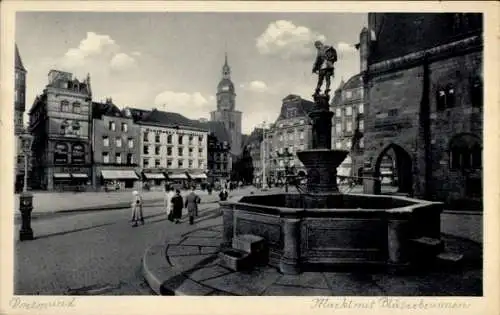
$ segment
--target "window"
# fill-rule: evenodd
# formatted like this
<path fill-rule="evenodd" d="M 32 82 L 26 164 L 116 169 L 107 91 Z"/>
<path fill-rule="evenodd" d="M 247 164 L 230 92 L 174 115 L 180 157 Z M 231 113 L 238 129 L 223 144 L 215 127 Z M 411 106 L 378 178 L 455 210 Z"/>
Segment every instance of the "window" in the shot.
<path fill-rule="evenodd" d="M 109 154 L 108 152 L 104 152 L 102 153 L 103 163 L 108 164 L 110 162 L 109 159 Z"/>
<path fill-rule="evenodd" d="M 393 117 L 397 116 L 398 114 L 398 109 L 390 109 L 388 112 L 388 116 Z"/>
<path fill-rule="evenodd" d="M 305 149 L 305 145 L 303 144 L 300 145 L 300 150 L 304 150 Z"/>
<path fill-rule="evenodd" d="M 76 102 L 74 102 L 73 105 L 73 113 L 78 113 L 78 115 L 81 111 L 81 107 L 80 103 Z"/>
<path fill-rule="evenodd" d="M 107 136 L 103 136 L 103 146 L 108 147 L 109 147 L 109 137 Z"/>
<path fill-rule="evenodd" d="M 346 91 L 345 94 L 346 99 L 348 99 L 352 98 L 352 91 Z"/>
<path fill-rule="evenodd" d="M 172 144 L 172 135 L 168 134 L 170 135 L 167 135 L 167 142 L 168 144 Z"/>
<path fill-rule="evenodd" d="M 126 163 L 130 165 L 130 164 L 134 164 L 133 158 L 133 154 L 129 153 L 127 155 L 127 159 Z"/>
<path fill-rule="evenodd" d="M 358 107 L 358 112 L 359 114 L 363 114 L 364 112 L 364 104 L 359 104 Z"/>
<path fill-rule="evenodd" d="M 172 165 L 172 161 L 173 160 L 169 159 L 167 161 L 167 167 L 171 167 Z"/>
<path fill-rule="evenodd" d="M 160 153 L 160 149 L 162 148 L 158 145 L 156 146 L 155 147 L 155 155 L 159 155 Z"/>
<path fill-rule="evenodd" d="M 447 109 L 445 108 L 450 108 L 454 107 L 455 103 L 455 91 L 452 85 L 448 84 L 445 88 L 438 89 L 436 96 L 436 97 L 437 110 L 440 111 Z"/>
<path fill-rule="evenodd" d="M 119 137 L 118 136 L 115 140 L 116 146 L 117 147 L 119 148 L 122 147 L 122 139 Z"/>
<path fill-rule="evenodd" d="M 148 155 L 149 153 L 149 147 L 148 145 L 144 145 L 143 148 L 143 154 Z"/>
<path fill-rule="evenodd" d="M 364 129 L 364 121 L 365 120 L 361 119 L 359 121 L 359 130 L 362 132 Z"/>
<path fill-rule="evenodd" d="M 346 124 L 346 131 L 348 132 L 352 132 L 352 121 L 347 121 Z"/>
<path fill-rule="evenodd" d="M 198 139 L 199 143 L 201 144 L 203 141 L 203 136 L 199 136 Z"/>
<path fill-rule="evenodd" d="M 202 156 L 203 154 L 203 148 L 199 148 L 198 151 L 199 156 Z"/>
<path fill-rule="evenodd" d="M 121 153 L 116 153 L 115 156 L 115 163 L 118 164 L 122 164 Z"/>
<path fill-rule="evenodd" d="M 143 166 L 144 168 L 148 168 L 149 166 L 149 160 L 148 158 L 144 158 L 143 161 Z"/>
<path fill-rule="evenodd" d="M 290 140 L 294 140 L 294 133 L 292 132 L 288 134 L 288 139 Z"/>
<path fill-rule="evenodd" d="M 126 123 L 122 123 L 121 126 L 122 133 L 123 132 L 128 132 L 128 125 Z"/>
<path fill-rule="evenodd" d="M 335 144 L 336 149 L 341 149 L 342 148 L 342 144 L 340 140 L 337 140 Z"/>
<path fill-rule="evenodd" d="M 304 130 L 300 130 L 299 133 L 299 139 L 302 140 L 304 139 Z"/>
<path fill-rule="evenodd" d="M 192 157 L 193 155 L 193 149 L 191 148 L 189 148 L 189 157 Z"/>
<path fill-rule="evenodd" d="M 193 143 L 193 136 L 189 136 L 189 144 L 192 145 Z"/>
<path fill-rule="evenodd" d="M 178 148 L 178 156 L 182 156 L 183 154 L 183 148 Z"/>
<path fill-rule="evenodd" d="M 148 132 L 144 132 L 143 136 L 143 140 L 144 142 L 148 142 L 149 140 L 149 134 Z"/>
<path fill-rule="evenodd" d="M 183 144 L 183 137 L 184 136 L 180 135 L 178 137 L 178 144 L 181 145 Z"/>
<path fill-rule="evenodd" d="M 204 163 L 201 161 L 199 161 L 199 168 L 202 169 L 204 168 Z"/>
<path fill-rule="evenodd" d="M 346 116 L 352 116 L 352 108 L 351 106 L 347 106 L 345 109 L 346 113 Z"/>
<path fill-rule="evenodd" d="M 61 128 L 60 132 L 61 134 L 65 134 L 66 132 L 67 127 L 68 129 L 69 124 L 67 120 L 65 120 L 61 123 L 61 127 L 59 128 Z"/>
<path fill-rule="evenodd" d="M 340 108 L 336 108 L 335 115 L 335 117 L 341 118 L 342 114 L 341 116 L 341 110 Z"/>
<path fill-rule="evenodd" d="M 67 101 L 61 101 L 61 111 L 64 112 L 69 112 L 70 110 L 69 106 L 69 102 Z"/>
<path fill-rule="evenodd" d="M 476 78 L 472 80 L 471 87 L 471 102 L 473 107 L 483 107 L 483 86 L 482 82 L 480 78 Z"/>
<path fill-rule="evenodd" d="M 335 126 L 335 130 L 336 134 L 341 134 L 342 130 L 342 126 L 341 123 L 337 123 Z"/>
<path fill-rule="evenodd" d="M 155 159 L 155 168 L 159 168 L 160 166 L 160 159 Z"/>
<path fill-rule="evenodd" d="M 450 168 L 454 170 L 461 170 L 482 169 L 482 149 L 480 144 L 479 139 L 471 135 L 465 134 L 453 138 L 450 143 Z"/>
<path fill-rule="evenodd" d="M 194 161 L 190 160 L 189 159 L 188 166 L 190 169 L 193 168 L 193 162 Z"/>
<path fill-rule="evenodd" d="M 181 168 L 183 167 L 183 160 L 178 160 L 178 167 Z"/>
<path fill-rule="evenodd" d="M 293 154 L 294 152 L 294 147 L 293 146 L 289 146 L 288 151 L 289 154 Z"/>
<path fill-rule="evenodd" d="M 280 134 L 279 137 L 279 141 L 283 141 L 283 134 Z"/>
<path fill-rule="evenodd" d="M 160 135 L 161 134 L 157 133 L 155 135 L 155 141 L 156 143 L 160 143 Z"/>
<path fill-rule="evenodd" d="M 115 131 L 115 123 L 112 121 L 110 121 L 109 124 L 109 130 L 114 131 Z"/>
<path fill-rule="evenodd" d="M 359 144 L 359 148 L 363 149 L 364 147 L 364 137 L 362 137 L 361 139 L 360 137 Z"/>
<path fill-rule="evenodd" d="M 133 148 L 134 146 L 134 139 L 132 138 L 128 138 L 128 148 Z"/>
<path fill-rule="evenodd" d="M 77 121 L 73 121 L 72 124 L 72 134 L 77 135 L 79 134 L 80 128 L 80 123 Z"/>
<path fill-rule="evenodd" d="M 167 156 L 171 156 L 172 154 L 172 147 L 167 147 Z"/>

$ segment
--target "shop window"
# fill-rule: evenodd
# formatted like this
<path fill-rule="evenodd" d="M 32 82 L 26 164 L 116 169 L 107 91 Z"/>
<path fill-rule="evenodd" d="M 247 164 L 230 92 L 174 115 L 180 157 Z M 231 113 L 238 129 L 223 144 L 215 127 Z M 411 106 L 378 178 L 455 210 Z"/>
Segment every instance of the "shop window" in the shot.
<path fill-rule="evenodd" d="M 55 144 L 54 157 L 54 164 L 66 164 L 70 161 L 68 157 L 69 153 L 68 145 L 64 143 L 57 143 Z"/>
<path fill-rule="evenodd" d="M 73 144 L 72 147 L 71 159 L 73 164 L 84 164 L 85 162 L 85 152 L 84 145 L 82 144 L 76 143 L 78 144 Z"/>

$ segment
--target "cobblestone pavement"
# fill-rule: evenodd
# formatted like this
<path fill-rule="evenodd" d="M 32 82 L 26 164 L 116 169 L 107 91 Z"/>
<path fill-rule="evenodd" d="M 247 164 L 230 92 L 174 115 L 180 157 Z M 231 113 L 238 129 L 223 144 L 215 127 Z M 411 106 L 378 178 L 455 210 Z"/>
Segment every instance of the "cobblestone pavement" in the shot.
<path fill-rule="evenodd" d="M 257 296 L 261 295 L 274 296 L 432 296 L 482 296 L 481 246 L 476 243 L 447 236 L 442 237 L 448 250 L 463 253 L 465 257 L 464 264 L 457 269 L 439 268 L 406 274 L 393 274 L 385 272 L 371 272 L 360 269 L 354 271 L 304 272 L 299 275 L 283 275 L 270 266 L 258 267 L 242 272 L 235 272 L 219 265 L 218 250 L 217 246 L 221 243 L 221 225 L 218 224 L 187 233 L 176 239 L 167 240 L 167 245 L 152 246 L 146 253 L 143 262 L 145 276 L 155 292 L 164 295 L 224 295 Z"/>
<path fill-rule="evenodd" d="M 203 226 L 219 217 L 218 204 L 205 204 L 200 206 L 200 215 L 194 226 L 189 226 L 184 218 L 182 224 L 174 224 L 166 219 L 166 215 L 161 207 L 149 207 L 144 209 L 145 225 L 133 228 L 129 224 L 130 210 L 122 210 L 68 214 L 54 218 L 34 221 L 33 228 L 36 240 L 25 242 L 16 241 L 14 245 L 15 269 L 14 293 L 21 295 L 65 295 L 69 294 L 88 295 L 146 295 L 151 294 L 149 287 L 145 285 L 140 270 L 142 256 L 146 248 L 159 242 L 163 243 L 172 237 Z"/>

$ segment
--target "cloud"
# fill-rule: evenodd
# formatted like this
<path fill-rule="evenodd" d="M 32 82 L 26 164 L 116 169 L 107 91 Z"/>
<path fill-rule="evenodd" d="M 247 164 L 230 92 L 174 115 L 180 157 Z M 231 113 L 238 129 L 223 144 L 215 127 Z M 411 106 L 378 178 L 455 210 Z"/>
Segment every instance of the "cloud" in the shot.
<path fill-rule="evenodd" d="M 295 58 L 301 58 L 308 57 L 314 54 L 314 46 L 313 44 L 315 40 L 321 40 L 323 41 L 327 38 L 323 35 L 315 32 L 304 26 L 296 26 L 293 22 L 284 20 L 279 20 L 269 24 L 267 28 L 256 40 L 256 45 L 259 52 L 264 55 L 279 56 L 286 59 Z"/>
<path fill-rule="evenodd" d="M 137 56 L 138 57 L 142 55 L 141 52 L 135 51 L 136 52 L 132 52 L 132 54 L 133 56 Z"/>
<path fill-rule="evenodd" d="M 198 92 L 191 93 L 170 91 L 167 90 L 160 93 L 155 97 L 154 103 L 159 109 L 171 112 L 176 112 L 192 119 L 197 119 L 201 117 L 208 117 L 209 111 L 216 107 L 207 100 L 209 99 Z"/>
<path fill-rule="evenodd" d="M 268 87 L 266 83 L 262 81 L 256 80 L 254 80 L 247 84 L 240 84 L 240 88 L 241 88 L 248 91 L 255 92 L 264 92 L 268 90 Z"/>
<path fill-rule="evenodd" d="M 357 52 L 357 50 L 354 45 L 349 44 L 344 42 L 339 42 L 337 45 L 337 51 L 341 54 L 353 54 Z"/>
<path fill-rule="evenodd" d="M 64 55 L 58 63 L 61 68 L 65 70 L 77 72 L 83 69 L 87 71 L 103 73 L 110 69 L 114 71 L 130 69 L 136 64 L 136 60 L 132 57 L 124 52 L 122 52 L 120 47 L 109 35 L 99 34 L 92 32 L 87 32 L 86 37 L 80 41 L 78 47 L 69 49 Z M 138 52 L 134 52 L 133 55 L 136 56 Z"/>
<path fill-rule="evenodd" d="M 136 63 L 135 59 L 124 53 L 118 53 L 111 59 L 110 64 L 111 69 L 115 70 L 120 71 L 126 70 L 132 68 L 136 65 Z"/>

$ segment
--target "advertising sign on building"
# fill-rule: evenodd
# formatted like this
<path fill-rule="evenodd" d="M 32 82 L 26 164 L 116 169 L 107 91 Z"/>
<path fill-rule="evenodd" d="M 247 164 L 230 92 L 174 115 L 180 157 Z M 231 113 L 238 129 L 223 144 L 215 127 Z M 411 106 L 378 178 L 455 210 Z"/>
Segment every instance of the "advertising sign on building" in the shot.
<path fill-rule="evenodd" d="M 54 153 L 54 164 L 68 164 L 68 148 L 67 144 L 63 143 L 56 143 Z"/>
<path fill-rule="evenodd" d="M 72 163 L 75 164 L 84 164 L 85 162 L 85 153 L 84 146 L 81 144 L 73 144 L 72 149 Z"/>

